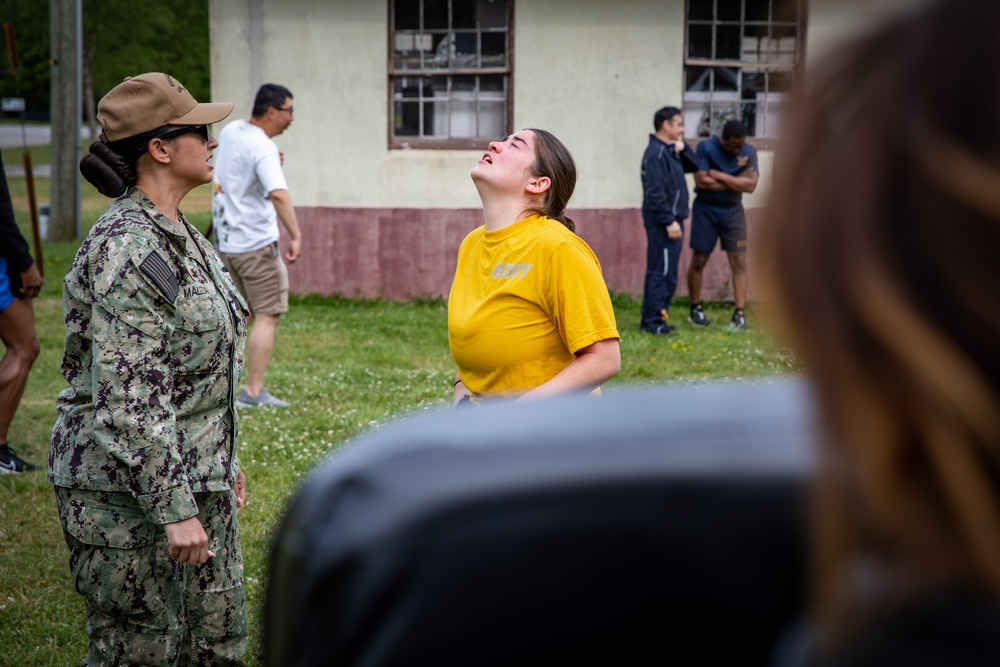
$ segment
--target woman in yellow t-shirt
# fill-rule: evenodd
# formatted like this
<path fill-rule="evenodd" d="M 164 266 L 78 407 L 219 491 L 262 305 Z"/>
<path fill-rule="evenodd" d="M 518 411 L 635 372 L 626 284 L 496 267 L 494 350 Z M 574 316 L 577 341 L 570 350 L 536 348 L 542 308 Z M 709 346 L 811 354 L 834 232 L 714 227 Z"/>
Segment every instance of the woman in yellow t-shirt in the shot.
<path fill-rule="evenodd" d="M 574 233 L 574 224 L 565 214 L 565 207 L 576 185 L 576 168 L 572 156 L 560 141 L 545 130 L 527 129 L 491 144 L 470 174 L 482 199 L 485 224 L 468 234 L 459 249 L 457 267 L 449 298 L 449 344 L 458 369 L 455 381 L 454 404 L 492 397 L 541 397 L 577 391 L 599 393 L 599 386 L 620 370 L 619 336 L 611 303 L 598 260 L 588 245 Z"/>

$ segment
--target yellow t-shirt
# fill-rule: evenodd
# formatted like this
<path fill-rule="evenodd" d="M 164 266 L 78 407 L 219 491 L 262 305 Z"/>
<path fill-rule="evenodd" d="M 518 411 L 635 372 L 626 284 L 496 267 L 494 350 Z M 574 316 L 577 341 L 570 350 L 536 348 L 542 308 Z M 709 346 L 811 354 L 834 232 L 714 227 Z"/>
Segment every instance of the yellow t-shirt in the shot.
<path fill-rule="evenodd" d="M 537 387 L 555 376 L 574 359 L 574 352 L 604 339 L 619 338 L 612 306 L 597 257 L 585 242 L 559 222 L 543 216 L 533 215 L 499 231 L 487 231 L 483 226 L 471 232 L 460 245 L 455 276 L 448 302 L 449 345 L 465 386 L 476 395 L 516 395 Z"/>

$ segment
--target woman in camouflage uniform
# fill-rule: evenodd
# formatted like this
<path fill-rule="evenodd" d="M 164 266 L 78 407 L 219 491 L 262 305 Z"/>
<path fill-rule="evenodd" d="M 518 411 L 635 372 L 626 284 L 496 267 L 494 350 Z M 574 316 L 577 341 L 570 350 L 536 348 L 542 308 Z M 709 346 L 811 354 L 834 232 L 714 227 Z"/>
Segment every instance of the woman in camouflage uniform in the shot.
<path fill-rule="evenodd" d="M 242 665 L 248 636 L 236 515 L 245 500 L 245 479 L 236 458 L 237 417 L 233 395 L 242 370 L 247 308 L 210 243 L 186 220 L 177 206 L 189 191 L 212 180 L 210 160 L 217 142 L 206 126 L 224 119 L 234 107 L 231 103 L 199 104 L 177 80 L 161 72 L 126 79 L 100 101 L 98 115 L 104 132 L 80 163 L 81 173 L 105 195 L 115 197 L 82 244 L 64 283 L 66 347 L 61 370 L 71 386 L 59 394 L 49 462 L 49 478 L 54 485 L 75 587 L 86 599 L 90 648 L 86 664 L 196 665 Z"/>

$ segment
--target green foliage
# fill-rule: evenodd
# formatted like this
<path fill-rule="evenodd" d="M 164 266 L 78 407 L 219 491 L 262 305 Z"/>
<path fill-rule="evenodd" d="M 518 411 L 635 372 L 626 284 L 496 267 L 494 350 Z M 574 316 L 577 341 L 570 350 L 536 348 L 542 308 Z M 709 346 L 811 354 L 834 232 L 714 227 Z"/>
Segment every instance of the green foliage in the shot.
<path fill-rule="evenodd" d="M 126 77 L 150 71 L 162 71 L 170 74 L 183 83 L 198 101 L 210 101 L 210 66 L 208 2 L 173 2 L 169 0 L 144 0 L 138 13 L 135 1 L 117 0 L 83 0 L 83 25 L 85 58 L 90 65 L 93 77 L 94 99 L 98 100 Z"/>
<path fill-rule="evenodd" d="M 5 0 L 2 4 L 2 21 L 13 25 L 15 40 L 20 57 L 21 65 L 16 78 L 11 76 L 6 40 L 1 55 L 3 76 L 0 80 L 0 97 L 23 97 L 29 110 L 48 110 L 50 98 L 50 55 L 49 0 Z"/>
<path fill-rule="evenodd" d="M 126 77 L 150 71 L 167 72 L 183 83 L 198 101 L 210 101 L 210 60 L 208 2 L 172 2 L 168 0 L 144 0 L 141 4 L 131 0 L 83 0 L 82 9 L 84 59 L 92 74 L 93 98 L 95 102 Z M 48 112 L 50 105 L 50 4 L 48 0 L 4 0 L 2 20 L 13 24 L 23 67 L 16 80 L 8 76 L 0 79 L 0 97 L 20 96 L 25 98 L 28 110 Z M 6 54 L 1 54 L 4 74 L 8 69 Z"/>

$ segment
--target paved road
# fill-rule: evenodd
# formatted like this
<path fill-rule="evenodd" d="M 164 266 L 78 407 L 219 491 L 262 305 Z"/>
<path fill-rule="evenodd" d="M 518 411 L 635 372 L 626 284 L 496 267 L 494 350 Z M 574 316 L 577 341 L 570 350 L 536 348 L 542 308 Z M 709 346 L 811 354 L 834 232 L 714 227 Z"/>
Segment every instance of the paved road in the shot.
<path fill-rule="evenodd" d="M 51 131 L 49 125 L 27 124 L 23 125 L 23 134 L 21 124 L 0 124 L 0 148 L 18 148 L 23 146 L 22 139 L 28 146 L 50 144 Z"/>
<path fill-rule="evenodd" d="M 25 145 L 32 146 L 49 144 L 51 139 L 51 130 L 49 125 L 33 123 L 24 125 L 4 123 L 0 125 L 0 148 L 20 148 Z M 24 176 L 23 164 L 18 161 L 11 164 L 4 164 L 7 175 L 16 176 Z M 46 177 L 50 175 L 50 168 L 48 164 L 32 164 L 34 176 Z M 81 129 L 81 136 L 89 136 L 89 129 L 85 125 Z"/>

